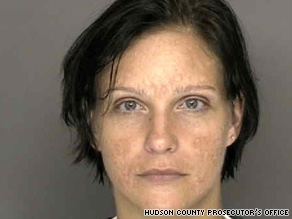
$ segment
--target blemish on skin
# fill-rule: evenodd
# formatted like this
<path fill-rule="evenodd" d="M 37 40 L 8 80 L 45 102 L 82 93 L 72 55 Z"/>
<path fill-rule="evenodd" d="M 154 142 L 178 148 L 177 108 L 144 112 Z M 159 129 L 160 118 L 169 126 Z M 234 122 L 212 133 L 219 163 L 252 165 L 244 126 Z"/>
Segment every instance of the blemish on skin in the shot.
<path fill-rule="evenodd" d="M 225 106 L 225 102 L 221 101 L 222 78 L 214 59 L 206 55 L 200 46 L 200 41 L 183 33 L 175 32 L 163 32 L 148 36 L 141 40 L 125 53 L 120 65 L 116 86 L 132 87 L 147 91 L 147 95 L 134 96 L 148 110 L 127 115 L 113 112 L 105 115 L 103 119 L 102 132 L 100 136 L 106 170 L 113 183 L 115 197 L 121 200 L 136 203 L 139 208 L 175 207 L 192 208 L 197 207 L 201 200 L 211 192 L 219 185 L 221 168 L 224 158 L 224 153 L 226 149 L 223 145 L 227 134 L 227 121 Z M 212 107 L 202 113 L 192 113 L 173 109 L 186 95 L 173 95 L 178 87 L 185 87 L 191 84 L 197 85 L 206 84 L 214 86 L 219 93 L 216 101 L 212 101 Z M 140 179 L 137 174 L 152 168 L 174 168 L 189 175 L 178 183 L 174 182 L 161 186 L 155 186 Z M 152 134 L 152 143 L 167 142 L 177 146 L 175 151 L 171 153 L 149 153 L 145 148 L 145 143 L 149 134 Z M 126 99 L 131 99 L 134 95 L 125 93 L 119 95 Z M 197 96 L 201 93 L 191 92 L 192 96 Z"/>

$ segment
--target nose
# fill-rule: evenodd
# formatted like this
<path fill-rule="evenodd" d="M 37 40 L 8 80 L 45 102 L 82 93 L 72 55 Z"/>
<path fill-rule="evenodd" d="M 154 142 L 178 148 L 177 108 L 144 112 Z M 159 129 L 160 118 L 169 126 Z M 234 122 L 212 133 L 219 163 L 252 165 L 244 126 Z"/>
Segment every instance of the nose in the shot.
<path fill-rule="evenodd" d="M 147 152 L 152 153 L 160 154 L 167 153 L 172 153 L 176 151 L 178 147 L 178 143 L 177 139 L 175 135 L 175 129 L 174 131 L 175 126 L 174 122 L 170 117 L 169 115 L 165 113 L 164 114 L 160 113 L 162 114 L 151 115 L 148 126 L 148 132 L 146 137 L 144 146 Z"/>

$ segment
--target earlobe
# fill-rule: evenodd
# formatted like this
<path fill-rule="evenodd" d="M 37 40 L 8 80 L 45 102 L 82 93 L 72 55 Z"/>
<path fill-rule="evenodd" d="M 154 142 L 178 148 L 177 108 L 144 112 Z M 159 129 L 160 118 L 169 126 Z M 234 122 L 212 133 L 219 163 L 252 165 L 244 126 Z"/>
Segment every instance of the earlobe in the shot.
<path fill-rule="evenodd" d="M 241 130 L 243 117 L 245 101 L 243 95 L 239 96 L 241 97 L 238 97 L 233 101 L 232 102 L 231 110 L 232 120 L 231 119 L 232 123 L 229 131 L 228 140 L 228 146 L 232 145 L 235 142 L 239 135 Z"/>

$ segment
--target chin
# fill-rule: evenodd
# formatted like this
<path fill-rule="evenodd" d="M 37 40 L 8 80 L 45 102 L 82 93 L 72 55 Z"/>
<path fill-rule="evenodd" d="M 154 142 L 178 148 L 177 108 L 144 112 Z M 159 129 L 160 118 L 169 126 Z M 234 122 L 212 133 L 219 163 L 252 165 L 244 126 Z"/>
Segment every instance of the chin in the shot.
<path fill-rule="evenodd" d="M 180 209 L 189 208 L 188 203 L 192 202 L 195 200 L 189 201 L 191 200 L 187 200 L 180 195 L 167 195 L 157 194 L 147 198 L 147 200 L 143 200 L 143 210 L 146 209 Z"/>

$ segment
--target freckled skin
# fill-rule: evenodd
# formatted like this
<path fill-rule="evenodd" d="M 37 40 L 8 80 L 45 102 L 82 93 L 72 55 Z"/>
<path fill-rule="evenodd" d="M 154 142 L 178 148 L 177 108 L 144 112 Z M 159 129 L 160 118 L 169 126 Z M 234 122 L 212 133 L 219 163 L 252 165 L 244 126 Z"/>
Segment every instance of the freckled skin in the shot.
<path fill-rule="evenodd" d="M 96 134 L 105 165 L 106 171 L 111 181 L 119 219 L 134 218 L 143 218 L 143 209 L 160 208 L 174 209 L 193 208 L 220 208 L 220 175 L 226 149 L 231 143 L 230 135 L 237 135 L 239 127 L 234 121 L 229 104 L 225 97 L 223 83 L 223 77 L 217 60 L 198 37 L 189 31 L 169 29 L 155 32 L 144 36 L 128 49 L 122 58 L 119 68 L 115 87 L 130 87 L 143 89 L 147 92 L 147 96 L 141 96 L 123 91 L 118 91 L 113 94 L 113 99 L 108 112 L 103 117 L 96 111 L 94 117 L 96 126 L 101 126 L 100 133 Z M 176 181 L 159 185 L 154 185 L 138 176 L 145 171 L 153 168 L 160 169 L 173 168 L 188 175 Z M 210 101 L 205 111 L 189 112 L 177 107 L 185 95 L 203 96 Z M 114 102 L 120 98 L 134 98 L 144 107 L 129 114 L 123 114 L 113 106 Z M 176 88 L 191 85 L 202 85 L 204 84 L 211 85 L 217 90 L 213 93 L 197 90 L 185 94 L 173 95 Z M 107 85 L 108 75 L 104 75 L 102 82 Z"/>

